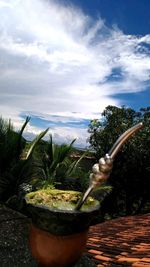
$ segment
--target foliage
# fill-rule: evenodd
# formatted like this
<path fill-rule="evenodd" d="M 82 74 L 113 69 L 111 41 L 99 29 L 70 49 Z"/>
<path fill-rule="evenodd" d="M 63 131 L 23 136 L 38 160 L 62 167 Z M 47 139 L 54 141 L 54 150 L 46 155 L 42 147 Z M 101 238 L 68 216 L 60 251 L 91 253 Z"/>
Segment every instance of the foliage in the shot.
<path fill-rule="evenodd" d="M 39 152 L 41 159 L 37 160 L 37 164 L 36 165 L 39 172 L 42 170 L 41 177 L 41 179 L 35 179 L 34 181 L 34 185 L 36 189 L 41 187 L 45 188 L 49 187 L 52 188 L 55 186 L 57 186 L 63 182 L 64 183 L 66 178 L 72 177 L 76 171 L 78 166 L 78 165 L 84 156 L 84 153 L 77 161 L 73 160 L 74 161 L 71 160 L 70 155 L 73 150 L 73 145 L 75 141 L 75 138 L 69 145 L 67 144 L 58 145 L 53 142 L 52 136 L 51 134 L 48 142 L 47 142 L 42 146 L 41 147 L 41 151 Z"/>
<path fill-rule="evenodd" d="M 150 201 L 149 197 L 148 188 L 150 184 L 150 135 L 150 107 L 143 108 L 138 112 L 132 109 L 123 107 L 119 108 L 114 106 L 108 106 L 102 114 L 101 120 L 94 120 L 90 122 L 89 129 L 90 136 L 89 141 L 91 146 L 95 151 L 97 160 L 108 152 L 118 137 L 125 131 L 132 126 L 141 121 L 144 123 L 144 128 L 127 142 L 124 146 L 122 150 L 118 155 L 114 162 L 114 167 L 109 181 L 113 188 L 112 193 L 107 197 L 103 203 L 102 208 L 103 213 L 108 213 L 112 216 L 133 214 L 148 211 Z"/>
<path fill-rule="evenodd" d="M 29 151 L 26 151 L 26 141 L 22 135 L 24 130 L 31 118 L 27 117 L 20 131 L 19 132 L 15 132 L 12 124 L 10 120 L 8 121 L 0 117 L 0 201 L 7 201 L 9 198 L 18 193 L 19 187 L 21 184 L 27 182 L 30 178 L 32 167 L 32 155 L 36 145 L 40 140 L 46 133 L 48 129 L 41 133 L 30 145 Z"/>
<path fill-rule="evenodd" d="M 82 192 L 84 192 L 87 188 L 89 184 L 89 180 L 90 172 L 87 170 L 83 169 L 83 167 L 78 166 L 76 170 L 72 175 L 71 177 L 65 177 L 62 184 L 60 184 L 59 188 L 66 190 L 74 190 Z"/>
<path fill-rule="evenodd" d="M 95 199 L 99 200 L 100 203 L 102 203 L 105 198 L 112 192 L 112 187 L 109 185 L 105 183 L 105 184 L 102 185 L 97 188 L 95 188 L 93 192 L 91 194 Z"/>

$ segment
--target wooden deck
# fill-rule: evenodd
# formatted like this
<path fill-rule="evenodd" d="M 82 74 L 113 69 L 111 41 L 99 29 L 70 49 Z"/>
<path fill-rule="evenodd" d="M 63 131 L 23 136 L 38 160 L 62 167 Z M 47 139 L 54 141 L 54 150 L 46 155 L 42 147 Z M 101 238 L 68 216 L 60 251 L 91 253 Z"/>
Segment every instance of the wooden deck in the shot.
<path fill-rule="evenodd" d="M 94 226 L 90 228 L 89 238 L 87 245 L 87 255 L 94 260 L 98 267 L 121 267 L 125 266 L 136 267 L 150 267 L 150 214 L 143 215 L 133 216 L 119 218 L 100 224 Z"/>

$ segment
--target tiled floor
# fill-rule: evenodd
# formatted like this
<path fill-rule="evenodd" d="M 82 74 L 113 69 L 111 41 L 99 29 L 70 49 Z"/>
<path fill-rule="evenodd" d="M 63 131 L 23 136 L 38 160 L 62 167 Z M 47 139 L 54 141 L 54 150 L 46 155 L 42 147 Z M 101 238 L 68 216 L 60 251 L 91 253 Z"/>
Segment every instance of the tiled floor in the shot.
<path fill-rule="evenodd" d="M 98 267 L 119 267 L 123 266 L 142 267 L 150 267 L 150 214 L 136 216 L 124 217 L 105 222 L 106 223 L 99 224 L 92 227 L 90 229 L 89 237 L 87 247 L 87 254 L 94 260 Z"/>

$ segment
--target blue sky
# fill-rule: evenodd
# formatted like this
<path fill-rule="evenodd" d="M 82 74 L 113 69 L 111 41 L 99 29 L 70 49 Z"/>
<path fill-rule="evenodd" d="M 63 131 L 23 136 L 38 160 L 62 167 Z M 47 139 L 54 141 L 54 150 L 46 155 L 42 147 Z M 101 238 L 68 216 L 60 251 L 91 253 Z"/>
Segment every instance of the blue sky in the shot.
<path fill-rule="evenodd" d="M 31 139 L 42 130 L 49 127 L 55 141 L 60 143 L 68 142 L 77 137 L 76 146 L 87 146 L 86 141 L 88 137 L 87 129 L 90 119 L 100 118 L 102 112 L 107 105 L 126 106 L 137 110 L 141 107 L 149 106 L 150 90 L 150 0 L 92 0 L 28 0 L 24 1 L 18 0 L 0 0 L 0 114 L 6 118 L 11 118 L 17 130 L 21 126 L 26 115 L 32 117 L 25 136 Z"/>
<path fill-rule="evenodd" d="M 93 0 L 95 1 L 87 0 L 73 0 L 72 3 L 79 6 L 87 13 L 93 17 L 97 18 L 97 17 L 101 16 L 102 19 L 104 19 L 107 26 L 110 27 L 115 24 L 126 34 L 133 34 L 142 35 L 149 34 L 150 22 L 150 9 L 149 11 L 150 5 L 149 0 L 115 0 L 116 1 L 110 0 Z"/>

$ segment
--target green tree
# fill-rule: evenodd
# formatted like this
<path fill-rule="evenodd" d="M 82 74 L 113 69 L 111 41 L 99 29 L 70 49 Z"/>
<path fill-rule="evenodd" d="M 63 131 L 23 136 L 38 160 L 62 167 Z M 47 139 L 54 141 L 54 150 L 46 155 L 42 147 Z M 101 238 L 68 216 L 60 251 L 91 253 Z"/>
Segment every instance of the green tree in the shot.
<path fill-rule="evenodd" d="M 148 188 L 150 184 L 150 135 L 150 107 L 143 108 L 138 112 L 130 108 L 123 107 L 119 108 L 114 106 L 109 106 L 103 111 L 101 120 L 90 121 L 89 130 L 90 136 L 89 141 L 91 146 L 95 151 L 97 160 L 106 154 L 120 135 L 129 128 L 142 120 L 144 124 L 144 128 L 127 142 L 119 153 L 114 162 L 113 170 L 109 180 L 110 185 L 113 187 L 112 193 L 104 200 L 102 210 L 104 213 L 108 213 L 112 216 L 125 215 L 149 211 L 150 203 Z"/>

